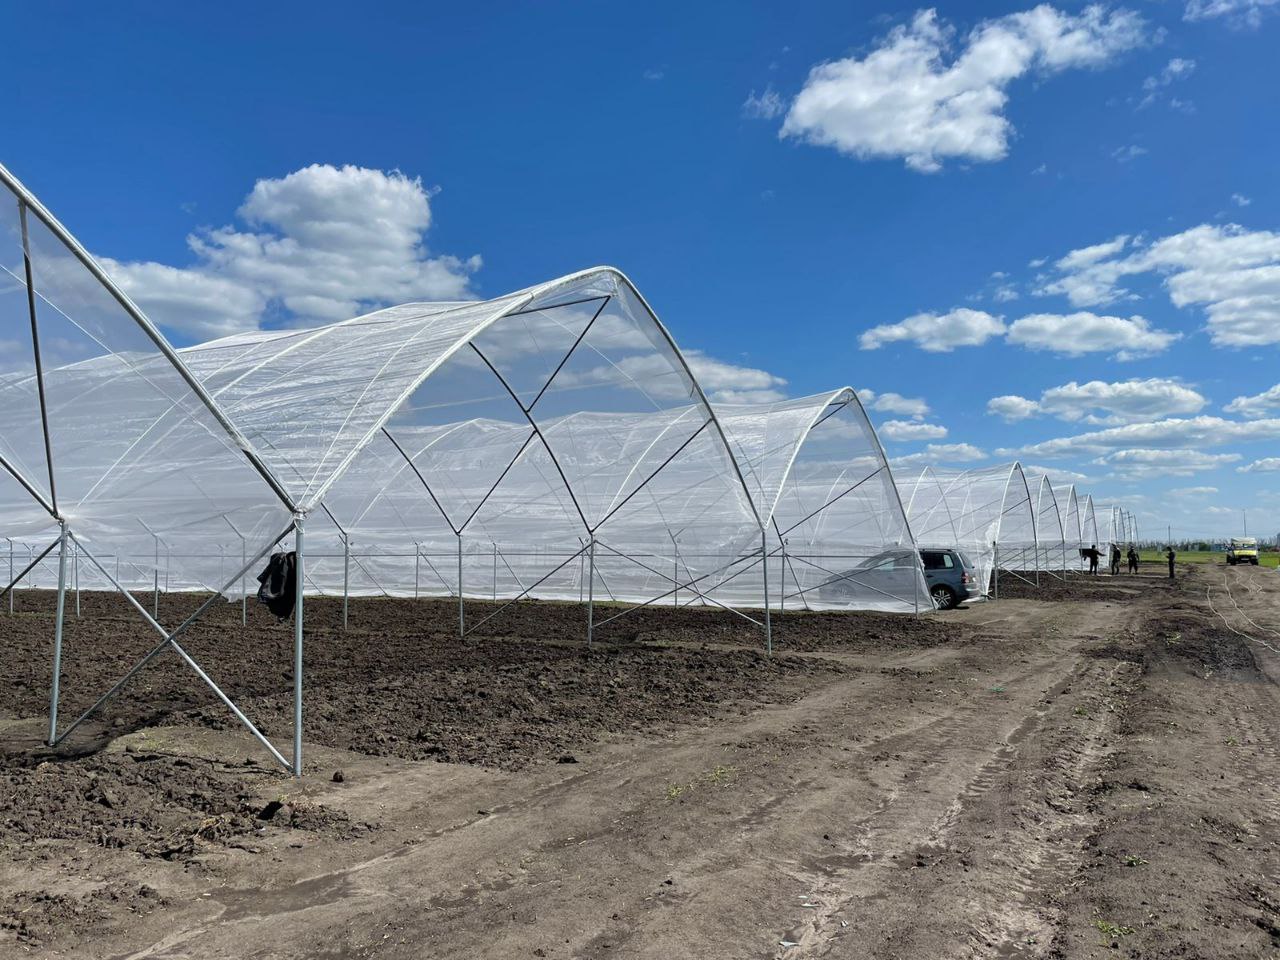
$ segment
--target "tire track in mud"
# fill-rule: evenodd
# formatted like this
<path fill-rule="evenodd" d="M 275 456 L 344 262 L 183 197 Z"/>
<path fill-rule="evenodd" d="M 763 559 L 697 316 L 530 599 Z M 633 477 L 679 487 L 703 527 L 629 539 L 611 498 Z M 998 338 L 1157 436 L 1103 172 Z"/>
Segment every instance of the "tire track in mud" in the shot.
<path fill-rule="evenodd" d="M 1060 920 L 1054 936 L 1054 957 L 1137 955 L 1154 960 L 1193 957 L 1214 960 L 1273 955 L 1280 946 L 1280 906 L 1271 895 L 1280 867 L 1280 715 L 1277 692 L 1280 659 L 1256 640 L 1247 624 L 1263 622 L 1276 597 L 1258 573 L 1207 566 L 1190 569 L 1178 585 L 1183 598 L 1165 620 L 1154 610 L 1143 650 L 1143 670 L 1121 726 L 1119 742 L 1095 801 L 1101 818 L 1088 843 L 1094 854 L 1064 893 Z"/>
<path fill-rule="evenodd" d="M 791 930 L 785 939 L 796 946 L 778 955 L 788 958 L 824 956 L 835 949 L 840 940 L 869 932 L 855 917 L 866 903 L 900 897 L 912 874 L 928 874 L 940 864 L 951 876 L 923 881 L 910 900 L 937 903 L 938 914 L 960 914 L 966 943 L 918 944 L 900 932 L 882 938 L 895 951 L 918 947 L 918 956 L 953 955 L 957 947 L 981 956 L 1038 956 L 1052 925 L 1042 910 L 1046 894 L 1077 869 L 1093 819 L 1074 802 L 1105 755 L 1107 739 L 1113 722 L 1111 710 L 1098 709 L 1083 736 L 1051 759 L 1050 773 L 1035 785 L 1039 792 L 1053 794 L 1033 825 L 1025 824 L 1012 800 L 1025 773 L 1044 761 L 1037 746 L 1063 693 L 1079 685 L 1109 691 L 1136 669 L 1133 664 L 1082 660 L 1076 663 L 1003 739 L 1000 746 L 978 765 L 940 812 L 936 803 L 922 803 L 917 795 L 889 792 L 878 808 L 861 823 L 862 839 L 842 857 L 812 863 L 808 878 L 815 891 L 811 899 L 823 906 L 809 923 Z M 974 762 L 967 756 L 941 768 L 931 780 L 946 783 L 954 767 Z M 959 717 L 932 732 L 958 731 Z M 919 781 L 931 796 L 942 783 Z M 985 836 L 969 836 L 973 824 L 979 824 Z"/>
<path fill-rule="evenodd" d="M 1231 734 L 1223 739 L 1227 762 L 1239 776 L 1261 779 L 1265 776 L 1254 755 L 1260 755 L 1269 764 L 1280 764 L 1280 724 L 1269 723 L 1267 718 L 1273 708 L 1267 687 L 1251 684 L 1241 684 L 1233 696 L 1224 702 Z M 1280 638 L 1280 633 L 1259 623 L 1245 611 L 1232 588 L 1243 586 L 1246 591 L 1246 603 L 1252 606 L 1274 602 L 1270 592 L 1261 588 L 1249 571 L 1221 570 L 1223 583 L 1219 585 L 1232 605 L 1224 613 L 1212 605 L 1215 585 L 1205 587 L 1210 608 L 1231 632 L 1270 652 L 1259 655 L 1252 646 L 1246 649 L 1250 660 L 1249 669 L 1262 677 L 1273 676 L 1280 664 L 1272 654 L 1280 655 L 1280 648 L 1257 634 L 1265 631 Z M 1280 824 L 1280 794 L 1273 781 L 1270 789 L 1259 792 L 1257 799 L 1268 807 L 1273 818 Z M 1253 608 L 1252 613 L 1260 619 L 1264 612 Z"/>
<path fill-rule="evenodd" d="M 181 937 L 168 939 L 155 956 L 179 956 L 196 943 L 220 957 L 211 943 L 224 941 L 216 928 L 240 928 L 235 940 L 253 940 L 260 925 L 313 923 L 333 898 L 319 893 L 341 890 L 344 914 L 371 918 L 387 900 L 421 898 L 434 905 L 432 924 L 458 949 L 477 933 L 469 928 L 477 897 L 443 894 L 434 880 L 410 887 L 400 877 L 417 874 L 423 861 L 439 858 L 442 864 L 456 861 L 459 845 L 471 844 L 468 859 L 486 867 L 468 872 L 466 890 L 485 890 L 489 910 L 508 915 L 551 912 L 568 892 L 546 889 L 549 881 L 523 873 L 513 881 L 511 870 L 497 865 L 518 851 L 543 864 L 564 863 L 563 870 L 542 869 L 551 876 L 571 875 L 579 868 L 565 852 L 563 834 L 572 834 L 575 845 L 592 838 L 604 839 L 622 830 L 648 837 L 661 832 L 661 787 L 676 770 L 707 766 L 707 735 L 693 732 L 670 743 L 598 755 L 585 769 L 538 784 L 512 785 L 515 791 L 485 802 L 487 814 L 424 836 L 411 846 L 271 891 L 267 897 L 254 890 L 223 890 L 214 896 L 227 912 Z M 798 740 L 807 724 L 835 727 L 861 694 L 891 699 L 894 675 L 869 673 L 824 686 L 797 703 L 763 708 L 710 735 L 712 746 L 727 737 L 752 742 L 760 736 Z M 715 875 L 725 858 L 751 859 L 741 848 L 787 819 L 795 797 L 822 794 L 809 780 L 779 778 L 787 789 L 767 791 L 752 804 L 705 826 L 712 831 L 695 853 L 669 868 L 677 877 L 692 878 L 702 871 Z M 653 913 L 652 925 L 661 925 L 688 896 L 678 890 L 664 890 L 662 898 L 634 897 L 648 906 L 638 919 L 637 946 L 642 948 L 648 925 L 643 914 Z M 976 655 L 973 649 L 957 645 L 916 651 L 909 660 L 934 669 Z M 611 944 L 611 955 L 624 955 L 628 936 L 615 922 L 595 939 Z M 551 836 L 519 829 L 534 824 L 559 824 Z M 574 950 L 576 955 L 595 956 L 590 943 Z M 630 878 L 633 883 L 659 883 L 651 878 Z M 874 686 L 870 691 L 855 685 L 864 679 Z M 469 829 L 483 821 L 481 836 Z M 240 906 L 256 900 L 252 911 Z"/>
<path fill-rule="evenodd" d="M 1081 796 L 1106 756 L 1114 718 L 1106 700 L 1117 699 L 1133 665 L 1092 651 L 1127 609 L 1109 602 L 1038 603 L 1010 600 L 992 621 L 965 624 L 984 635 L 963 644 L 829 652 L 830 659 L 857 668 L 789 703 L 762 707 L 658 739 L 621 742 L 584 757 L 583 766 L 496 776 L 482 788 L 483 817 L 473 793 L 441 808 L 427 768 L 393 790 L 421 789 L 424 797 L 401 808 L 405 847 L 378 856 L 315 862 L 318 874 L 274 888 L 266 898 L 243 882 L 213 893 L 224 916 L 166 938 L 153 954 L 172 957 L 315 956 L 519 956 L 580 957 L 816 957 L 842 950 L 869 957 L 1041 956 L 1053 913 L 1049 898 L 1079 868 L 1079 835 L 1094 825 Z M 681 783 L 720 763 L 738 765 L 732 788 L 700 786 L 678 803 L 663 796 L 665 786 Z M 780 939 L 800 944 L 778 953 Z"/>

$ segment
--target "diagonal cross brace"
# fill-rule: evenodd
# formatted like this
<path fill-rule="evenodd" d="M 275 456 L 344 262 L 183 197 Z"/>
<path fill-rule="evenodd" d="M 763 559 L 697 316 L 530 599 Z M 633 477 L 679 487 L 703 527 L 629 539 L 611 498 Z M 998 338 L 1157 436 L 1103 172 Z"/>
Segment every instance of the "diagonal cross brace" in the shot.
<path fill-rule="evenodd" d="M 296 774 L 293 766 L 212 679 L 177 641 L 179 637 L 190 629 L 224 592 L 234 586 L 243 574 L 264 557 L 296 526 L 292 519 L 288 527 L 261 549 L 216 592 L 203 602 L 196 611 L 171 632 L 165 630 L 139 602 L 105 568 L 83 542 L 71 535 L 83 553 L 142 617 L 163 639 L 110 688 L 105 694 L 59 734 L 51 729 L 50 747 L 58 745 L 116 694 L 151 661 L 167 648 L 172 648 L 285 769 Z"/>
<path fill-rule="evenodd" d="M 0 600 L 2 600 L 8 593 L 14 589 L 19 582 L 45 558 L 54 548 L 59 546 L 61 539 L 56 539 L 28 564 L 8 585 L 4 590 L 0 590 Z"/>

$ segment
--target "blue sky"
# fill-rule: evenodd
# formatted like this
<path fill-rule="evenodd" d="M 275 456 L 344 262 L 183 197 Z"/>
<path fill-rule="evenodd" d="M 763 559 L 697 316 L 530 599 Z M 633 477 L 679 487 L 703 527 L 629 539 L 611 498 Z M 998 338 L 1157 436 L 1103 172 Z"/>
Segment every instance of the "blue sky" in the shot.
<path fill-rule="evenodd" d="M 591 265 L 610 262 L 631 275 L 685 348 L 698 351 L 709 388 L 726 399 L 798 396 L 848 384 L 865 391 L 890 453 L 908 469 L 930 460 L 961 467 L 1016 457 L 1134 508 L 1146 532 L 1171 524 L 1186 535 L 1238 535 L 1243 507 L 1255 534 L 1280 533 L 1280 199 L 1275 191 L 1280 4 L 1271 0 L 1140 0 L 1113 6 L 948 3 L 937 7 L 806 4 L 624 4 L 370 5 L 354 18 L 347 5 L 221 5 L 216 17 L 192 5 L 29 5 L 5 11 L 15 37 L 0 66 L 9 102 L 0 134 L 0 159 L 45 201 L 181 344 L 246 326 L 325 322 L 372 304 L 402 299 L 494 295 Z"/>

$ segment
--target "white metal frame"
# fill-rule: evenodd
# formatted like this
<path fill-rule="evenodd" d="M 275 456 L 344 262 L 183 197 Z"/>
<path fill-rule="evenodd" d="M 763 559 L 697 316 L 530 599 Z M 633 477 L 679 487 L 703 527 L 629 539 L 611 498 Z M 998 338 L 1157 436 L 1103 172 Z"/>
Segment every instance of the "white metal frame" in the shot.
<path fill-rule="evenodd" d="M 295 776 L 302 775 L 302 711 L 303 569 L 302 532 L 305 516 L 247 439 L 230 420 L 156 328 L 59 221 L 1 164 L 0 183 L 7 187 L 17 201 L 22 232 L 26 287 L 50 494 L 48 499 L 12 464 L 0 456 L 0 464 L 59 524 L 58 546 L 59 558 L 49 717 L 48 745 L 55 747 L 114 696 L 134 676 L 163 650 L 172 648 L 280 763 Z M 59 508 L 56 492 L 55 458 L 49 433 L 35 285 L 27 236 L 27 214 L 35 215 L 111 296 L 175 370 L 293 517 L 290 526 L 296 537 L 298 592 L 295 612 L 294 689 L 295 726 L 292 762 L 285 759 L 177 640 L 220 595 L 212 595 L 174 631 L 167 631 L 158 622 L 159 572 L 157 536 L 154 613 L 149 613 L 95 557 L 88 544 L 78 538 Z M 64 731 L 57 731 L 67 580 L 67 544 L 74 543 L 77 557 L 82 553 L 164 639 Z M 257 553 L 219 592 L 228 590 L 287 533 L 288 529 Z M 51 546 L 27 567 L 29 571 L 51 550 Z M 4 591 L 10 594 L 17 579 Z"/>

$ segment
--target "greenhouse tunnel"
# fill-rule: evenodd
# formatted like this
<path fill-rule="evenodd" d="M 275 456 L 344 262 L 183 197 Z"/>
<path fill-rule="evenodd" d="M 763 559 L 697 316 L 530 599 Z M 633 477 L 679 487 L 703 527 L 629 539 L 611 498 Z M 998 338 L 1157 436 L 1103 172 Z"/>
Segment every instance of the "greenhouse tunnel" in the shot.
<path fill-rule="evenodd" d="M 1028 477 L 1029 486 L 1033 487 L 1035 504 L 1036 562 L 1034 568 L 1060 578 L 1064 576 L 1067 568 L 1066 536 L 1062 510 L 1055 490 L 1048 476 L 1043 473 Z"/>
<path fill-rule="evenodd" d="M 959 471 L 948 471 L 926 466 L 915 480 L 901 482 L 904 499 L 908 504 L 907 516 L 920 546 L 952 547 L 963 552 L 974 566 L 985 597 L 992 592 L 996 570 L 1007 571 L 1024 579 L 1037 569 L 1038 553 L 1034 504 L 1021 465 L 1016 463 Z"/>
<path fill-rule="evenodd" d="M 1034 502 L 1019 464 L 945 474 L 927 468 L 902 497 L 873 427 L 851 388 L 760 405 L 710 404 L 671 336 L 630 281 L 613 267 L 594 268 L 486 301 L 403 304 L 323 327 L 250 332 L 176 350 L 37 199 L 0 166 L 7 201 L 0 210 L 0 339 L 18 345 L 0 379 L 0 512 L 10 567 L 6 592 L 11 611 L 17 586 L 58 590 L 49 741 L 60 741 L 120 686 L 59 732 L 58 670 L 66 594 L 83 589 L 118 590 L 161 639 L 119 682 L 168 648 L 184 659 L 284 766 L 297 772 L 301 762 L 303 610 L 294 617 L 294 753 L 291 761 L 275 749 L 178 642 L 214 598 L 181 623 L 161 625 L 159 596 L 176 590 L 246 598 L 269 552 L 297 548 L 303 573 L 297 593 L 334 595 L 349 596 L 457 597 L 461 633 L 502 612 L 488 607 L 468 620 L 466 600 L 508 601 L 526 597 L 587 602 L 587 630 L 652 602 L 724 608 L 769 630 L 771 610 L 866 609 L 917 614 L 931 605 L 917 545 L 953 545 L 969 552 L 986 584 L 994 567 L 1024 573 L 1042 566 L 1037 517 L 1066 549 L 1060 513 L 1046 477 Z M 1130 516 L 1111 507 L 1107 531 L 1130 533 Z M 1086 497 L 1078 524 L 1098 536 L 1092 501 Z M 155 595 L 146 607 L 133 593 Z"/>

